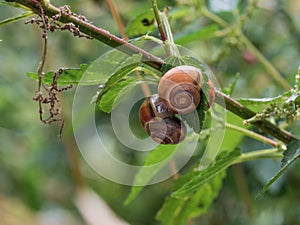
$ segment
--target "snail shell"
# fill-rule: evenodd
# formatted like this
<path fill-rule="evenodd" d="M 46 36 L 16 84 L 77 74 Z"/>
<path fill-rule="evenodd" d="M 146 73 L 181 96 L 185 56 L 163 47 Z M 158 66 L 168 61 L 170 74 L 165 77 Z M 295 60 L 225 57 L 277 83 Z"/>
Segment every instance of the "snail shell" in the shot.
<path fill-rule="evenodd" d="M 201 70 L 197 68 L 192 66 L 177 66 L 166 72 L 161 79 L 158 86 L 158 95 L 169 103 L 169 107 L 174 111 L 180 114 L 186 114 L 191 112 L 196 109 L 200 102 L 200 92 L 202 80 L 202 75 Z"/>
<path fill-rule="evenodd" d="M 186 128 L 184 124 L 181 120 L 176 117 L 167 117 L 161 120 L 158 120 L 155 118 L 147 123 L 146 122 L 146 127 L 145 127 L 148 133 L 152 138 L 155 142 L 162 144 L 177 144 L 183 140 L 185 138 L 186 134 Z"/>
<path fill-rule="evenodd" d="M 143 127 L 152 138 L 155 141 L 161 144 L 177 144 L 185 138 L 186 134 L 186 128 L 184 124 L 181 120 L 176 117 L 174 117 L 175 113 L 172 109 L 169 108 L 167 102 L 161 98 L 158 97 L 158 95 L 154 95 L 145 99 L 140 108 L 139 112 L 139 116 L 140 122 Z"/>

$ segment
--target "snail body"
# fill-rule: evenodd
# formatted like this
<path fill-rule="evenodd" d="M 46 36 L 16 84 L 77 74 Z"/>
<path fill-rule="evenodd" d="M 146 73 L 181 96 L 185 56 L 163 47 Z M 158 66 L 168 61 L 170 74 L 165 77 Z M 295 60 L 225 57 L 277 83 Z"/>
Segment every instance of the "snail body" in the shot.
<path fill-rule="evenodd" d="M 176 144 L 180 142 L 185 138 L 186 134 L 186 128 L 183 122 L 175 116 L 175 112 L 168 106 L 168 103 L 157 95 L 153 95 L 145 99 L 140 108 L 139 113 L 140 122 L 143 127 L 152 138 L 155 141 L 161 144 Z"/>
<path fill-rule="evenodd" d="M 171 69 L 164 74 L 159 83 L 158 88 L 158 96 L 164 99 L 168 102 L 170 108 L 174 111 L 179 114 L 188 114 L 196 109 L 200 102 L 200 93 L 202 81 L 202 75 L 201 70 L 197 68 L 192 66 L 178 66 Z"/>

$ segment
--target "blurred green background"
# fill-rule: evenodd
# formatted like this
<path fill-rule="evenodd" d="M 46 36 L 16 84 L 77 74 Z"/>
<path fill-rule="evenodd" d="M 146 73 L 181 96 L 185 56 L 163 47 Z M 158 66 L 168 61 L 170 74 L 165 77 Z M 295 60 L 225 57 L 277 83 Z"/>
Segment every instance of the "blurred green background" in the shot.
<path fill-rule="evenodd" d="M 24 25 L 24 20 L 15 23 L 0 27 L 0 183 L 0 224 L 7 225 L 32 224 L 50 225 L 59 224 L 88 224 L 74 203 L 79 181 L 74 169 L 77 159 L 81 170 L 89 187 L 99 194 L 116 213 L 125 220 L 134 225 L 161 224 L 153 219 L 168 192 L 171 181 L 167 181 L 146 188 L 136 200 L 128 206 L 124 206 L 123 202 L 131 188 L 113 183 L 97 175 L 84 161 L 77 150 L 72 134 L 71 115 L 72 100 L 74 89 L 61 94 L 63 113 L 66 123 L 63 135 L 63 143 L 59 143 L 58 136 L 59 125 L 45 125 L 39 121 L 37 102 L 32 100 L 38 83 L 26 76 L 26 72 L 34 72 L 39 64 L 42 43 L 41 32 L 36 25 Z M 279 162 L 272 160 L 259 160 L 230 168 L 221 193 L 207 214 L 195 219 L 192 224 L 238 224 L 281 225 L 300 224 L 300 197 L 299 193 L 300 181 L 300 164 L 296 164 L 262 197 L 254 199 L 258 192 L 279 167 Z M 222 87 L 227 87 L 237 73 L 241 73 L 233 97 L 273 97 L 283 92 L 282 88 L 269 76 L 265 69 L 250 52 L 233 37 L 206 38 L 193 40 L 189 35 L 208 26 L 211 22 L 197 13 L 197 1 L 180 0 L 158 1 L 160 7 L 171 6 L 170 14 L 175 16 L 170 20 L 175 38 L 188 37 L 180 44 L 198 53 L 213 70 Z M 292 86 L 299 65 L 300 53 L 300 1 L 286 0 L 261 0 L 257 9 L 246 19 L 242 29 L 252 42 L 272 63 Z M 61 67 L 77 67 L 82 63 L 87 63 L 95 59 L 110 48 L 94 40 L 74 38 L 69 32 L 49 33 L 49 46 L 45 70 L 56 70 Z M 56 1 L 52 4 L 59 6 L 69 4 L 74 12 L 84 15 L 95 24 L 108 30 L 114 34 L 119 35 L 118 29 L 105 1 Z M 208 6 L 228 22 L 233 22 L 237 12 L 236 6 L 243 10 L 247 5 L 247 1 L 215 1 L 207 1 Z M 151 7 L 151 1 L 114 0 L 125 24 L 141 12 Z M 243 151 L 247 151 L 264 148 L 263 144 L 244 137 L 239 144 Z M 19 14 L 22 10 L 6 6 L 0 5 L 0 20 Z M 299 122 L 288 128 L 300 136 Z M 187 9 L 194 12 L 182 15 L 176 13 Z M 101 114 L 101 121 L 105 122 L 109 115 Z"/>

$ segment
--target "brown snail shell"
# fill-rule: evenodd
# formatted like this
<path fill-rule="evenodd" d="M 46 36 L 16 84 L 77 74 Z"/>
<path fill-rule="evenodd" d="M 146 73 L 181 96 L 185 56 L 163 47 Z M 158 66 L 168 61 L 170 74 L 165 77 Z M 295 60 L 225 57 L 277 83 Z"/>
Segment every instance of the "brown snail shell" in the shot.
<path fill-rule="evenodd" d="M 139 113 L 140 122 L 143 127 L 152 138 L 155 141 L 161 144 L 177 144 L 185 138 L 186 134 L 186 128 L 184 124 L 181 120 L 174 116 L 175 112 L 169 108 L 167 102 L 156 95 L 154 95 L 145 99 L 140 108 Z"/>
<path fill-rule="evenodd" d="M 176 117 L 167 117 L 161 120 L 154 119 L 146 123 L 146 127 L 145 127 L 148 133 L 152 138 L 155 142 L 157 142 L 161 144 L 177 144 L 183 140 L 185 138 L 186 134 L 186 128 L 184 124 L 181 120 Z"/>
<path fill-rule="evenodd" d="M 192 66 L 177 66 L 166 72 L 161 79 L 158 86 L 158 95 L 169 103 L 170 108 L 174 111 L 180 114 L 186 114 L 191 112 L 196 109 L 200 102 L 200 92 L 202 80 L 202 75 L 201 70 L 197 68 Z"/>

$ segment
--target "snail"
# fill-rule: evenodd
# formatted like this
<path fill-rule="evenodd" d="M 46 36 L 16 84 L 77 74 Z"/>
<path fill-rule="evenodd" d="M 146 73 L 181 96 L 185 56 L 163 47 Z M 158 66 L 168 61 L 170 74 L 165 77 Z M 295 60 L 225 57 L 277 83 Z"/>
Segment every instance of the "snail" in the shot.
<path fill-rule="evenodd" d="M 186 128 L 183 122 L 179 118 L 175 117 L 175 112 L 168 105 L 168 103 L 157 95 L 151 95 L 153 96 L 147 97 L 140 107 L 139 112 L 139 116 L 140 122 L 143 127 L 152 138 L 156 142 L 163 144 L 176 144 L 180 142 L 185 138 L 186 134 Z"/>
<path fill-rule="evenodd" d="M 179 114 L 187 114 L 195 110 L 199 104 L 200 100 L 200 93 L 202 81 L 202 75 L 201 70 L 197 68 L 192 66 L 183 66 L 178 66 L 171 69 L 164 74 L 159 83 L 158 88 L 158 96 L 166 100 L 172 110 Z"/>

